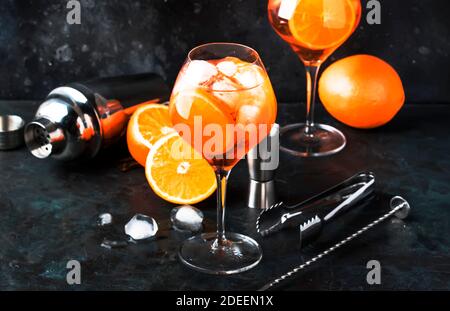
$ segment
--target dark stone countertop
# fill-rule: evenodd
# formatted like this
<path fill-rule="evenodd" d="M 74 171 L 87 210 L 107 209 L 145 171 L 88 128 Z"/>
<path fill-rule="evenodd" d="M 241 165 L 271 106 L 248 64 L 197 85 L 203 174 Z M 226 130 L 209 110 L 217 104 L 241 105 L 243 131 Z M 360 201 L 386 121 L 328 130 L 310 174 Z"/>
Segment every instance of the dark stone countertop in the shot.
<path fill-rule="evenodd" d="M 142 168 L 123 173 L 118 168 L 118 162 L 127 154 L 120 148 L 111 150 L 90 163 L 65 165 L 50 160 L 44 161 L 33 158 L 25 149 L 0 153 L 0 290 L 50 290 L 254 290 L 283 273 L 387 211 L 390 196 L 399 194 L 408 199 L 412 207 L 412 216 L 406 221 L 390 220 L 303 272 L 284 288 L 291 290 L 370 290 L 374 289 L 427 290 L 450 290 L 450 185 L 450 150 L 448 121 L 450 117 L 450 105 L 407 105 L 392 123 L 380 129 L 364 131 L 349 128 L 323 117 L 344 131 L 349 143 L 345 150 L 338 155 L 319 159 L 298 159 L 282 154 L 276 181 L 280 198 L 290 202 L 304 199 L 362 170 L 372 170 L 377 175 L 377 196 L 369 205 L 356 209 L 337 221 L 317 242 L 300 251 L 296 232 L 288 232 L 263 239 L 255 234 L 256 211 L 246 208 L 248 181 L 246 161 L 241 161 L 231 174 L 228 195 L 228 229 L 254 236 L 262 245 L 264 257 L 260 265 L 249 272 L 227 277 L 218 277 L 201 274 L 184 267 L 178 260 L 176 253 L 181 241 L 188 236 L 174 231 L 166 231 L 165 236 L 155 241 L 120 249 L 110 250 L 100 247 L 100 242 L 114 231 L 121 231 L 125 222 L 138 212 L 153 216 L 163 229 L 168 227 L 169 214 L 173 205 L 160 199 L 149 189 Z M 29 121 L 35 109 L 35 103 L 23 102 L 0 102 L 0 114 L 12 113 L 21 114 Z M 66 263 L 73 259 L 80 260 L 82 268 L 82 284 L 77 286 L 66 285 Z M 303 119 L 303 109 L 293 104 L 280 104 L 280 123 L 284 124 Z M 382 264 L 382 285 L 369 286 L 366 281 L 367 261 L 375 259 Z M 116 219 L 114 227 L 107 229 L 96 226 L 97 215 L 109 211 Z M 215 199 L 211 198 L 197 206 L 203 210 L 210 224 L 215 220 Z"/>

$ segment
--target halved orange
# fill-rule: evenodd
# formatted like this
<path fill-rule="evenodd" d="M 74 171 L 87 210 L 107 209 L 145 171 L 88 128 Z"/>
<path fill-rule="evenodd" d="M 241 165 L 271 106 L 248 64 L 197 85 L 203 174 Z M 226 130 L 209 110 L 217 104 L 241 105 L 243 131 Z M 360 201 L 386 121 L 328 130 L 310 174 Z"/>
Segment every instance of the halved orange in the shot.
<path fill-rule="evenodd" d="M 289 28 L 297 43 L 307 48 L 314 50 L 322 50 L 337 47 L 345 41 L 354 31 L 358 16 L 358 9 L 351 0 L 300 0 L 292 17 L 289 21 Z"/>
<path fill-rule="evenodd" d="M 150 149 L 155 142 L 160 138 L 171 133 L 175 132 L 172 128 L 167 106 L 160 104 L 147 104 L 139 107 L 133 114 L 128 124 L 127 139 L 128 148 L 133 158 L 144 167 Z"/>
<path fill-rule="evenodd" d="M 213 170 L 206 160 L 185 142 L 177 133 L 174 133 L 163 137 L 154 144 L 148 156 L 145 169 L 147 180 L 154 192 L 162 198 L 172 203 L 179 204 L 195 204 L 209 197 L 216 189 L 216 181 L 215 174 Z"/>

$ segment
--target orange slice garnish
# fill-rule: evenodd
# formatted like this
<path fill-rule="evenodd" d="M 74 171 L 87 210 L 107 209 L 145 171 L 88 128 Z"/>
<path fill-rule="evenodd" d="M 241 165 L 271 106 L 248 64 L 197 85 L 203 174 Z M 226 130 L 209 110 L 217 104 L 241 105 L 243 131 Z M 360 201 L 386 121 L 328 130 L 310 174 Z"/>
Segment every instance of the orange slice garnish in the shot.
<path fill-rule="evenodd" d="M 357 19 L 357 9 L 351 0 L 300 0 L 292 17 L 289 21 L 289 28 L 298 45 L 314 50 L 322 50 L 337 47 L 345 41 L 353 33 Z"/>
<path fill-rule="evenodd" d="M 216 189 L 216 181 L 215 174 L 213 170 L 206 160 L 185 142 L 176 132 L 160 139 L 155 143 L 150 152 L 147 159 L 145 171 L 148 182 L 155 193 L 162 198 L 172 203 L 179 204 L 194 204 L 204 200 L 210 196 Z"/>
<path fill-rule="evenodd" d="M 227 125 L 234 125 L 235 121 L 232 114 L 232 108 L 227 105 L 224 101 L 203 89 L 197 87 L 197 89 L 182 91 L 172 97 L 171 102 L 170 114 L 173 125 L 177 128 L 178 125 L 187 126 L 190 131 L 189 135 L 180 134 L 205 157 L 208 158 L 221 154 L 225 154 L 234 144 L 234 135 L 227 135 Z M 206 142 L 218 137 L 221 133 L 222 140 L 216 139 L 213 150 L 209 150 L 205 155 L 203 152 L 203 146 Z M 199 134 L 202 138 L 202 142 L 193 141 L 199 137 L 198 129 L 203 131 Z M 194 123 L 201 121 L 201 127 L 199 123 Z M 208 128 L 211 130 L 209 134 Z M 198 149 L 202 146 L 202 150 Z"/>

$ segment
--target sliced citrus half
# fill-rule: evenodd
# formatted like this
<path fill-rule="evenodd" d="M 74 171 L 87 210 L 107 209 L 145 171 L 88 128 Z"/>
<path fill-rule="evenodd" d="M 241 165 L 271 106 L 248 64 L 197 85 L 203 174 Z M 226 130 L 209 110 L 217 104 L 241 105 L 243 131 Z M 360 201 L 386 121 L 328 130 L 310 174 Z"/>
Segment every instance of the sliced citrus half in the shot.
<path fill-rule="evenodd" d="M 289 21 L 289 28 L 297 43 L 307 48 L 315 50 L 322 50 L 337 47 L 345 41 L 353 32 L 357 21 L 358 9 L 351 0 L 300 0 L 292 17 Z"/>
<path fill-rule="evenodd" d="M 211 93 L 201 88 L 182 91 L 172 97 L 171 102 L 170 114 L 173 125 L 178 129 L 187 126 L 190 132 L 181 134 L 186 140 L 207 158 L 220 154 L 225 154 L 234 144 L 234 135 L 227 135 L 227 125 L 232 125 L 236 122 L 233 117 L 233 110 L 222 100 Z M 211 150 L 203 148 L 208 141 L 215 146 Z M 201 142 L 195 141 L 199 137 L 203 138 Z M 195 132 L 201 130 L 201 133 Z"/>
<path fill-rule="evenodd" d="M 162 198 L 172 203 L 179 204 L 194 204 L 204 200 L 210 196 L 216 189 L 216 181 L 215 174 L 213 170 L 206 160 L 182 139 L 177 133 L 174 133 L 163 137 L 154 144 L 148 156 L 145 169 L 147 181 L 155 193 Z"/>
<path fill-rule="evenodd" d="M 147 104 L 139 107 L 133 114 L 128 124 L 127 139 L 128 148 L 133 158 L 144 167 L 150 149 L 155 142 L 160 138 L 171 133 L 175 132 L 172 127 L 167 106 L 160 104 Z"/>
<path fill-rule="evenodd" d="M 179 121 L 189 122 L 193 122 L 195 116 L 202 116 L 204 123 L 208 124 L 212 123 L 221 124 L 225 124 L 234 122 L 231 116 L 232 111 L 226 104 L 209 92 L 199 87 L 199 88 L 182 91 L 178 93 L 173 97 L 172 104 L 181 120 Z"/>

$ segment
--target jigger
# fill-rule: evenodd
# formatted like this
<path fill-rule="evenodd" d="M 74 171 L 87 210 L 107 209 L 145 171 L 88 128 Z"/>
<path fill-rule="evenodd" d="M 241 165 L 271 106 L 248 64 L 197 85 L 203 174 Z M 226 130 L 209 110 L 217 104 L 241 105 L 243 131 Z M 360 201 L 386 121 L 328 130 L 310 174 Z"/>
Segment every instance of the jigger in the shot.
<path fill-rule="evenodd" d="M 248 204 L 249 208 L 267 209 L 276 202 L 275 182 L 274 181 L 276 169 L 278 168 L 279 160 L 279 132 L 280 128 L 278 124 L 274 124 L 269 135 L 258 145 L 248 152 L 247 157 L 250 179 Z"/>

